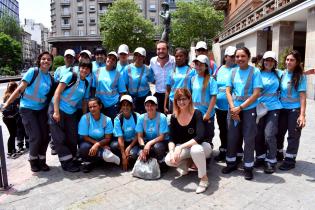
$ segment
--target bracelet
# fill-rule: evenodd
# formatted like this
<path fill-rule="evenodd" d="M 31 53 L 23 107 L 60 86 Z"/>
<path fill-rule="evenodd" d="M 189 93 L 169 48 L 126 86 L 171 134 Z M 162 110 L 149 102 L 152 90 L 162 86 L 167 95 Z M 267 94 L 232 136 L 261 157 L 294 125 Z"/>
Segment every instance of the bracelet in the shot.
<path fill-rule="evenodd" d="M 243 109 L 242 105 L 239 106 L 240 110 L 244 110 Z"/>

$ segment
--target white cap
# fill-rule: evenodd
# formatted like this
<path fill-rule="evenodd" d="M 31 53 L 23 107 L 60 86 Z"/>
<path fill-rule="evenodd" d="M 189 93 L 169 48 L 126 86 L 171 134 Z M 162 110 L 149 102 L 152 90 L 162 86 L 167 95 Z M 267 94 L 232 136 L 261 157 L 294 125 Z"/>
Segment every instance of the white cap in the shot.
<path fill-rule="evenodd" d="M 232 46 L 228 46 L 225 51 L 224 55 L 231 56 L 233 56 L 235 54 L 236 48 L 237 47 Z"/>
<path fill-rule="evenodd" d="M 207 64 L 208 67 L 210 67 L 210 63 L 209 58 L 205 55 L 200 55 L 196 57 L 193 61 L 193 62 L 198 61 L 202 63 Z"/>
<path fill-rule="evenodd" d="M 64 57 L 68 55 L 72 55 L 70 56 L 75 57 L 75 53 L 74 50 L 70 49 L 67 49 L 64 54 Z"/>
<path fill-rule="evenodd" d="M 125 54 L 129 54 L 129 47 L 125 44 L 123 44 L 119 46 L 118 50 L 118 54 L 125 53 Z"/>
<path fill-rule="evenodd" d="M 277 60 L 276 53 L 272 51 L 268 51 L 264 53 L 263 58 L 264 59 L 271 58 L 275 60 L 276 62 Z"/>
<path fill-rule="evenodd" d="M 143 47 L 139 47 L 135 49 L 134 54 L 137 53 L 138 53 L 143 56 L 146 56 L 146 51 Z"/>
<path fill-rule="evenodd" d="M 90 51 L 88 50 L 84 50 L 80 52 L 80 55 L 84 53 L 86 53 L 89 57 L 91 60 L 92 56 L 92 55 Z"/>
<path fill-rule="evenodd" d="M 112 55 L 114 55 L 116 59 L 117 60 L 118 60 L 118 56 L 116 52 L 114 51 L 110 51 L 112 52 L 109 52 L 107 56 Z"/>
<path fill-rule="evenodd" d="M 133 103 L 133 100 L 131 96 L 129 95 L 123 95 L 120 100 L 120 102 L 124 101 L 125 100 L 131 103 Z"/>
<path fill-rule="evenodd" d="M 202 41 L 199 41 L 196 46 L 195 48 L 196 50 L 200 49 L 204 49 L 207 50 L 207 46 L 206 42 Z"/>
<path fill-rule="evenodd" d="M 145 100 L 144 104 L 149 101 L 151 101 L 155 103 L 157 105 L 158 105 L 157 98 L 156 97 L 151 95 L 152 96 L 147 96 Z"/>

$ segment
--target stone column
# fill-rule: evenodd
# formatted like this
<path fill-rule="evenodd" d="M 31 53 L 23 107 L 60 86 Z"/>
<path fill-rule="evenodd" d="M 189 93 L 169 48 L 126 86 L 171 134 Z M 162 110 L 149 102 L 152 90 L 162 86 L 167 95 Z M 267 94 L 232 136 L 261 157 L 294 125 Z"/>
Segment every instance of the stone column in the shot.
<path fill-rule="evenodd" d="M 268 32 L 266 31 L 257 31 L 257 41 L 256 56 L 259 54 L 262 55 L 267 51 L 267 46 Z"/>
<path fill-rule="evenodd" d="M 292 48 L 293 50 L 294 38 L 294 22 L 288 21 L 282 21 L 275 23 L 272 28 L 272 51 L 273 51 L 278 55 L 278 59 L 279 59 L 279 55 L 282 53 L 285 48 Z"/>
<path fill-rule="evenodd" d="M 315 67 L 315 7 L 309 9 L 307 17 L 307 25 L 306 38 L 305 57 L 305 62 L 304 64 L 305 70 L 314 69 Z M 315 75 L 309 75 L 307 79 L 307 97 L 311 99 L 314 99 L 315 93 Z"/>

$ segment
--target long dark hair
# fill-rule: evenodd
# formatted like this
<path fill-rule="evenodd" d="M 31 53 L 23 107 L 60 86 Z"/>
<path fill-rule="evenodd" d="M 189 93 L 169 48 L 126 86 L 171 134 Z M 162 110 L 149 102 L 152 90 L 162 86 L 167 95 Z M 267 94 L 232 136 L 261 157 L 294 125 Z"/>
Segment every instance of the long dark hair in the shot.
<path fill-rule="evenodd" d="M 42 55 L 48 54 L 50 56 L 52 63 L 49 69 L 50 72 L 52 69 L 53 63 L 53 59 L 54 59 L 52 54 L 47 51 L 45 51 L 40 54 L 39 55 L 37 59 L 36 65 L 37 63 L 38 68 L 40 68 L 40 64 L 41 58 L 44 56 Z"/>
<path fill-rule="evenodd" d="M 292 50 L 286 57 L 287 59 L 287 56 L 292 55 L 296 60 L 296 65 L 293 71 L 292 80 L 291 78 L 291 83 L 295 84 L 294 85 L 294 87 L 297 91 L 299 84 L 299 83 L 303 74 L 303 68 L 301 66 L 301 54 L 296 50 Z"/>

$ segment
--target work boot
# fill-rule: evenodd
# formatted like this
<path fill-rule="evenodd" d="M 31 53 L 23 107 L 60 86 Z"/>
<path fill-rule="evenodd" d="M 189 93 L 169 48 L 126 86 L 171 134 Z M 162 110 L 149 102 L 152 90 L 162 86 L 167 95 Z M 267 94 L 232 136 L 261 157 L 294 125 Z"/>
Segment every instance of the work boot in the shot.
<path fill-rule="evenodd" d="M 46 159 L 40 159 L 39 162 L 39 166 L 42 171 L 49 171 L 50 169 L 48 165 L 46 163 Z"/>
<path fill-rule="evenodd" d="M 278 162 L 279 162 L 283 161 L 284 157 L 283 151 L 277 151 L 277 153 L 276 158 Z"/>
<path fill-rule="evenodd" d="M 249 167 L 251 168 L 244 167 L 244 178 L 247 180 L 252 180 L 253 178 L 253 168 Z"/>
<path fill-rule="evenodd" d="M 29 160 L 31 168 L 32 173 L 33 172 L 37 172 L 41 170 L 40 169 L 39 160 L 37 159 L 33 159 L 35 160 Z"/>
<path fill-rule="evenodd" d="M 218 155 L 214 158 L 215 161 L 220 162 L 225 162 L 226 156 L 226 152 L 224 151 L 220 151 Z"/>
<path fill-rule="evenodd" d="M 236 170 L 237 170 L 237 163 L 235 162 L 231 163 L 231 162 L 228 163 L 227 161 L 227 166 L 222 169 L 222 173 L 224 174 L 228 174 Z"/>
<path fill-rule="evenodd" d="M 72 159 L 65 161 L 61 161 L 61 165 L 64 171 L 73 172 L 79 172 L 80 170 L 80 168 L 74 163 Z"/>
<path fill-rule="evenodd" d="M 263 167 L 265 164 L 265 162 L 263 158 L 256 158 L 255 162 L 254 163 L 254 167 L 256 168 Z"/>
<path fill-rule="evenodd" d="M 283 162 L 279 167 L 280 170 L 287 171 L 292 169 L 295 168 L 295 160 L 291 158 L 285 158 L 285 160 Z"/>
<path fill-rule="evenodd" d="M 275 172 L 275 164 L 273 164 L 269 162 L 265 162 L 264 171 L 264 173 L 269 174 L 271 174 Z"/>

